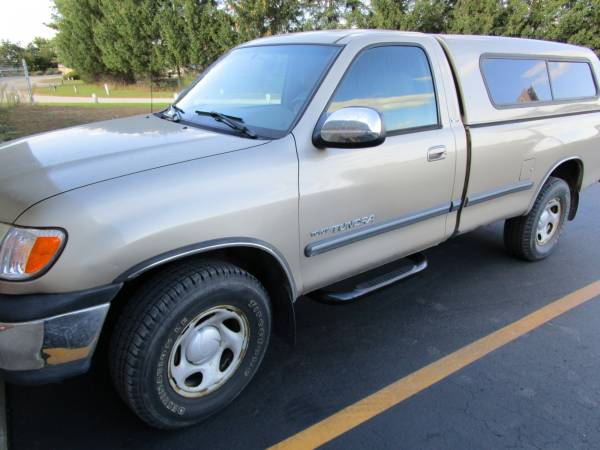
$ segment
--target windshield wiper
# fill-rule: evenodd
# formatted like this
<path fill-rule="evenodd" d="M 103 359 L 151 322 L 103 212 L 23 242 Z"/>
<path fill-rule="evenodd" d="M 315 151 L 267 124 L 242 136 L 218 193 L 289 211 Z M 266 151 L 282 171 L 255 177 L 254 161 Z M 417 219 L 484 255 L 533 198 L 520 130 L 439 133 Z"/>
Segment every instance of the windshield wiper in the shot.
<path fill-rule="evenodd" d="M 238 117 L 223 114 L 218 112 L 212 111 L 205 111 L 197 110 L 194 112 L 198 115 L 211 117 L 217 121 L 224 123 L 233 129 L 234 129 L 253 139 L 257 138 L 257 134 L 250 130 L 247 126 L 243 125 L 243 119 Z"/>
<path fill-rule="evenodd" d="M 174 122 L 179 122 L 181 119 L 181 115 L 185 114 L 185 113 L 182 109 L 177 106 L 173 104 L 169 106 L 169 107 L 165 112 L 161 113 L 161 117 Z"/>

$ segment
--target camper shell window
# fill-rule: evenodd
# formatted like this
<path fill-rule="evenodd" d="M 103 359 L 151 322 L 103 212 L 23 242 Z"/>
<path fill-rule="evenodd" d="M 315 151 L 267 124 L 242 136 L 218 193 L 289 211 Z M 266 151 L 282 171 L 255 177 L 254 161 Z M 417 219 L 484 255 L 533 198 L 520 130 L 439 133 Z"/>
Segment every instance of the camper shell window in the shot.
<path fill-rule="evenodd" d="M 480 60 L 481 71 L 491 103 L 497 108 L 528 106 L 586 99 L 592 99 L 598 96 L 597 85 L 589 62 L 580 60 L 566 60 L 542 57 L 528 56 L 507 56 L 483 55 Z"/>

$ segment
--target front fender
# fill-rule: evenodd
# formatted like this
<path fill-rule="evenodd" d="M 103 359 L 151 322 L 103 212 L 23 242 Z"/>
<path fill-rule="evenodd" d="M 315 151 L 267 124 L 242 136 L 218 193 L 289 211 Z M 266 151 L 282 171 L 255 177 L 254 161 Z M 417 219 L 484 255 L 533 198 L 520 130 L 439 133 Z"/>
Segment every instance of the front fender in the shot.
<path fill-rule="evenodd" d="M 23 283 L 0 283 L 0 292 L 10 294 L 77 291 L 109 284 L 131 269 L 161 255 L 204 242 L 233 239 L 243 236 L 252 242 L 268 242 L 271 248 L 276 248 L 286 265 L 295 292 L 302 290 L 299 271 L 298 198 L 298 163 L 293 137 L 286 137 L 260 146 L 150 170 L 82 187 L 48 199 L 29 209 L 18 220 L 18 226 L 60 226 L 68 231 L 69 240 L 60 258 L 48 273 L 36 280 Z"/>

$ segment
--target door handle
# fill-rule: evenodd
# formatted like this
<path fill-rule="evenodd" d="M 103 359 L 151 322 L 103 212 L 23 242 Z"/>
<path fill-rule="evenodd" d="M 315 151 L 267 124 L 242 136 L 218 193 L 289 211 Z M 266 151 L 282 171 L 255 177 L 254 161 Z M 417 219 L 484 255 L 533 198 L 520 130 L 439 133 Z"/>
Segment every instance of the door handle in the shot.
<path fill-rule="evenodd" d="M 431 162 L 442 160 L 446 158 L 447 153 L 446 146 L 444 145 L 437 145 L 439 146 L 434 146 L 428 149 L 427 154 L 427 159 L 430 163 Z"/>

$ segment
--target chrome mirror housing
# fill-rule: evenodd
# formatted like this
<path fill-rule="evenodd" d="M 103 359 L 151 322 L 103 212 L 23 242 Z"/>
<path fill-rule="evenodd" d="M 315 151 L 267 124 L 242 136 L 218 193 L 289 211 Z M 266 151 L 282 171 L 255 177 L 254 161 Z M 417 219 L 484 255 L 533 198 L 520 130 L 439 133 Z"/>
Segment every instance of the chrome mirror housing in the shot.
<path fill-rule="evenodd" d="M 366 107 L 345 107 L 323 117 L 316 128 L 313 137 L 313 143 L 320 148 L 329 147 L 352 148 L 369 147 L 376 146 L 384 142 L 385 138 L 385 131 L 382 117 L 380 113 L 374 109 Z"/>

